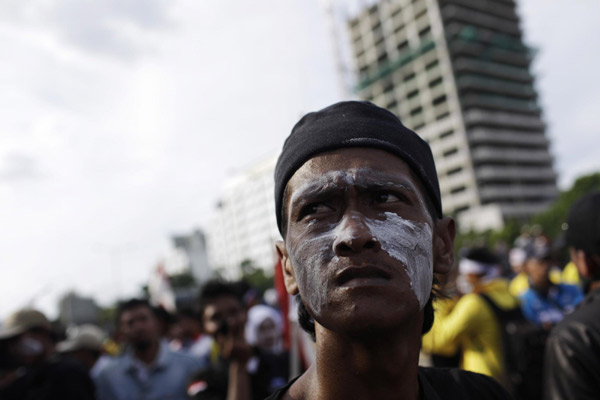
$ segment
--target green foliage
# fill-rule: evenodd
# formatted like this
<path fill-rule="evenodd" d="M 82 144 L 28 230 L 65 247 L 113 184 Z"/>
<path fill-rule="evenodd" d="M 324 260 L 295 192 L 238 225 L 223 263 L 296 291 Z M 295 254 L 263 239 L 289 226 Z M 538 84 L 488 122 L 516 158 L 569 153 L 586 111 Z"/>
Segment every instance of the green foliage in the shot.
<path fill-rule="evenodd" d="M 268 276 L 265 272 L 263 268 L 258 267 L 254 264 L 252 260 L 247 259 L 240 263 L 240 267 L 242 271 L 242 280 L 244 280 L 257 290 L 261 295 L 264 294 L 265 290 L 274 287 L 273 276 Z"/>
<path fill-rule="evenodd" d="M 600 189 L 600 173 L 595 173 L 578 178 L 570 189 L 561 193 L 549 209 L 544 212 L 534 216 L 528 223 L 530 225 L 537 225 L 542 233 L 552 239 L 556 239 L 561 232 L 562 225 L 566 220 L 569 208 L 573 202 L 583 195 L 591 191 Z M 492 248 L 500 242 L 505 242 L 509 247 L 513 244 L 515 239 L 519 236 L 524 225 L 523 221 L 515 220 L 510 220 L 505 223 L 504 229 L 498 231 L 472 232 L 458 233 L 455 242 L 455 251 L 463 247 L 484 246 L 488 246 Z"/>
<path fill-rule="evenodd" d="M 187 272 L 177 274 L 169 275 L 169 279 L 172 289 L 186 288 L 197 287 L 195 279 L 191 273 Z"/>
<path fill-rule="evenodd" d="M 98 325 L 106 329 L 114 326 L 116 316 L 117 306 L 117 302 L 113 305 L 108 307 L 101 307 L 98 317 L 98 322 L 97 320 Z"/>
<path fill-rule="evenodd" d="M 531 223 L 540 225 L 544 234 L 552 238 L 556 238 L 561 232 L 561 226 L 566 220 L 569 209 L 573 202 L 583 195 L 592 191 L 600 189 L 600 173 L 595 173 L 578 178 L 570 189 L 561 193 L 551 207 L 546 211 L 533 217 Z"/>

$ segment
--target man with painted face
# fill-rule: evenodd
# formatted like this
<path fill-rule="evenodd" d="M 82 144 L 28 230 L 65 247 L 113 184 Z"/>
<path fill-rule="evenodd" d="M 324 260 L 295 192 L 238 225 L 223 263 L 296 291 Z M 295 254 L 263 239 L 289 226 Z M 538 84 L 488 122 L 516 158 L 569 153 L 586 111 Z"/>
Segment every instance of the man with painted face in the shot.
<path fill-rule="evenodd" d="M 432 294 L 433 273 L 446 274 L 453 265 L 454 220 L 443 217 L 438 180 L 430 148 L 418 135 L 405 127 L 393 114 L 370 103 L 352 101 L 339 103 L 302 117 L 286 140 L 275 170 L 275 195 L 278 226 L 284 240 L 275 244 L 282 263 L 287 292 L 299 298 L 299 317 L 302 327 L 314 336 L 316 344 L 316 362 L 302 375 L 274 394 L 269 399 L 454 399 L 507 398 L 506 392 L 491 378 L 459 370 L 442 370 L 418 367 L 421 334 L 429 329 L 433 321 Z"/>

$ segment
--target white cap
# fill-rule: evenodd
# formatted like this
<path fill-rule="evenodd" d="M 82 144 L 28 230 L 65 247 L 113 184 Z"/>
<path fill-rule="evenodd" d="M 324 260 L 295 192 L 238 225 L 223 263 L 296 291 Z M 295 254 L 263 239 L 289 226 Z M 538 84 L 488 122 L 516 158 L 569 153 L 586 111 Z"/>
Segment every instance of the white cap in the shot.
<path fill-rule="evenodd" d="M 67 352 L 85 349 L 99 351 L 103 348 L 103 343 L 106 337 L 105 333 L 97 326 L 89 324 L 86 324 L 70 328 L 67 332 L 67 339 L 57 344 L 57 351 L 62 352 Z"/>

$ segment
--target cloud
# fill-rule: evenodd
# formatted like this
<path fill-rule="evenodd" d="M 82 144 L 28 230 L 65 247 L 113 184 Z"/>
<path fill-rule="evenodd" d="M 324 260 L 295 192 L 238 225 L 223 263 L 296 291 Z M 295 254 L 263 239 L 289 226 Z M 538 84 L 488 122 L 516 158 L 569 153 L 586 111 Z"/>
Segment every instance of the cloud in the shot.
<path fill-rule="evenodd" d="M 176 2 L 163 0 L 93 0 L 89 1 L 71 0 L 59 0 L 49 1 L 37 0 L 29 2 L 14 0 L 0 4 L 0 21 L 11 24 L 19 28 L 37 31 L 43 30 L 65 44 L 86 52 L 117 57 L 123 59 L 133 59 L 152 50 L 153 33 L 158 33 L 172 28 L 176 25 L 170 16 L 170 10 Z"/>
<path fill-rule="evenodd" d="M 23 154 L 11 153 L 4 156 L 0 165 L 0 182 L 15 182 L 35 180 L 39 179 L 44 176 L 40 171 L 37 161 L 33 157 Z"/>

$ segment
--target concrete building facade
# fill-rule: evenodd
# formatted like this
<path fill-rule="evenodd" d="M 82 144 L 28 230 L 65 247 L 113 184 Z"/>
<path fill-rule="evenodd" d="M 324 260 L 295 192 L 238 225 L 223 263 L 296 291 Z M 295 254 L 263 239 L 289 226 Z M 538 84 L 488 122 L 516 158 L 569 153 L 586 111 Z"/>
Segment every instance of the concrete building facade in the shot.
<path fill-rule="evenodd" d="M 98 321 L 100 309 L 93 298 L 81 296 L 74 292 L 70 292 L 63 295 L 59 301 L 59 320 L 66 327 L 74 325 L 89 324 L 96 324 Z"/>
<path fill-rule="evenodd" d="M 430 144 L 436 161 L 443 200 L 444 213 L 457 216 L 460 229 L 477 229 L 500 228 L 507 219 L 524 219 L 545 209 L 558 193 L 553 163 L 531 71 L 532 51 L 524 45 L 515 3 L 511 0 L 381 0 L 364 3 L 362 9 L 347 22 L 357 77 L 355 91 L 360 98 L 371 101 L 396 113 L 406 126 L 416 131 Z"/>
<path fill-rule="evenodd" d="M 274 172 L 277 156 L 274 155 L 233 176 L 225 183 L 220 201 L 213 217 L 206 230 L 209 261 L 211 265 L 227 278 L 236 279 L 241 276 L 241 262 L 251 262 L 254 266 L 262 268 L 268 273 L 272 273 L 275 261 L 274 242 L 281 237 L 278 231 L 275 216 L 274 189 Z"/>
<path fill-rule="evenodd" d="M 202 283 L 212 278 L 214 274 L 208 260 L 206 239 L 204 233 L 200 230 L 196 230 L 191 233 L 186 235 L 176 235 L 172 237 L 172 242 L 175 248 L 183 252 L 187 260 L 186 260 L 191 274 L 198 283 Z"/>

